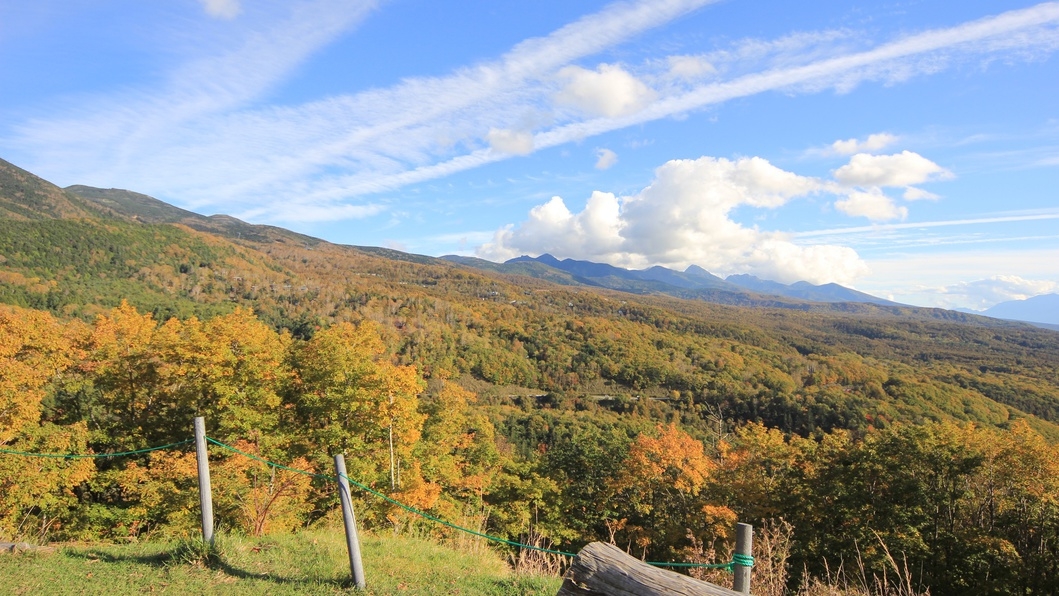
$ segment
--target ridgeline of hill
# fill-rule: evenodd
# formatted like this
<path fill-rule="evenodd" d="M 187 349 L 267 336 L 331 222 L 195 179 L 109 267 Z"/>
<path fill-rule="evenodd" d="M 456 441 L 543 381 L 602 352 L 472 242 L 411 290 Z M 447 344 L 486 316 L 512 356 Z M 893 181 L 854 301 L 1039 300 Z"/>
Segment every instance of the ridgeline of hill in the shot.
<path fill-rule="evenodd" d="M 647 396 L 694 403 L 737 421 L 753 420 L 796 433 L 884 424 L 888 421 L 964 420 L 1002 427 L 1022 417 L 1052 440 L 1059 440 L 1059 333 L 952 311 L 860 302 L 813 302 L 750 293 L 728 294 L 723 301 L 747 303 L 749 308 L 656 294 L 632 294 L 584 284 L 539 270 L 540 260 L 522 260 L 490 270 L 483 262 L 468 265 L 386 249 L 335 245 L 274 227 L 251 225 L 226 216 L 203 217 L 136 193 L 76 186 L 63 190 L 4 161 L 0 164 L 0 302 L 89 319 L 125 300 L 160 319 L 228 313 L 237 305 L 252 307 L 266 323 L 302 338 L 335 321 L 369 319 L 382 323 L 392 348 L 403 362 L 414 363 L 429 376 L 472 377 L 501 393 L 504 386 L 569 395 Z"/>

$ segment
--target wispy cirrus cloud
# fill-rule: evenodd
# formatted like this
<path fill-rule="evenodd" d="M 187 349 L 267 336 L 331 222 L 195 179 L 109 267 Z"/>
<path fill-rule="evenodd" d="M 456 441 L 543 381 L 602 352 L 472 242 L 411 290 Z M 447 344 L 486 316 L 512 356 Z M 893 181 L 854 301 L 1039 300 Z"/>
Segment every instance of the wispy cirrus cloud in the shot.
<path fill-rule="evenodd" d="M 39 118 L 18 126 L 6 143 L 33 156 L 25 162 L 70 163 L 61 178 L 97 185 L 114 179 L 148 192 L 161 190 L 190 206 L 233 205 L 245 216 L 274 218 L 293 201 L 320 205 L 438 177 L 527 151 L 526 120 L 533 121 L 543 97 L 551 97 L 561 88 L 555 72 L 575 61 L 608 48 L 716 0 L 673 0 L 618 3 L 569 24 L 544 37 L 524 40 L 498 59 L 461 68 L 447 76 L 410 78 L 392 86 L 290 106 L 257 108 L 247 105 L 271 86 L 280 83 L 298 61 L 356 23 L 374 7 L 374 2 L 347 3 L 319 0 L 262 30 L 245 32 L 240 45 L 217 56 L 189 64 L 172 75 L 173 83 L 161 92 L 142 90 L 103 98 L 98 104 L 55 118 Z"/>
<path fill-rule="evenodd" d="M 49 112 L 59 111 L 58 116 L 36 117 L 17 125 L 0 143 L 17 153 L 26 154 L 26 166 L 49 171 L 48 165 L 63 164 L 66 169 L 59 177 L 91 183 L 108 180 L 127 180 L 133 184 L 144 179 L 144 171 L 164 182 L 186 180 L 172 188 L 180 189 L 195 181 L 205 183 L 237 153 L 230 151 L 224 155 L 208 152 L 208 146 L 189 159 L 195 148 L 189 144 L 196 139 L 188 132 L 224 123 L 283 80 L 313 53 L 362 20 L 376 7 L 376 0 L 315 0 L 297 7 L 277 2 L 261 2 L 219 40 L 203 41 L 208 48 L 184 48 L 190 58 L 149 87 L 119 89 L 110 94 L 74 98 L 72 107 L 49 106 Z M 208 13 L 223 17 L 239 6 L 238 2 L 209 2 L 205 3 Z"/>
<path fill-rule="evenodd" d="M 1020 213 L 998 214 L 983 217 L 906 223 L 878 224 L 866 226 L 855 226 L 796 232 L 793 236 L 803 238 L 808 238 L 870 233 L 877 233 L 883 231 L 972 225 L 1049 220 L 1059 219 L 1059 209 L 1049 209 Z"/>
<path fill-rule="evenodd" d="M 524 40 L 496 59 L 463 67 L 445 76 L 410 78 L 390 87 L 337 96 L 298 105 L 259 107 L 253 102 L 286 78 L 304 58 L 355 25 L 373 9 L 374 2 L 353 3 L 319 0 L 308 9 L 292 12 L 268 25 L 246 30 L 226 51 L 176 70 L 161 91 L 124 91 L 54 118 L 39 118 L 25 123 L 0 142 L 29 157 L 23 163 L 67 163 L 61 179 L 98 185 L 123 184 L 201 208 L 222 206 L 250 219 L 284 221 L 295 204 L 310 207 L 301 212 L 327 219 L 377 212 L 342 207 L 366 203 L 365 196 L 439 178 L 516 156 L 764 92 L 813 93 L 825 90 L 845 91 L 869 81 L 895 83 L 971 61 L 986 61 L 1002 56 L 1025 60 L 1054 52 L 1059 46 L 1059 3 L 1047 3 L 947 28 L 930 30 L 870 46 L 854 31 L 803 32 L 774 40 L 746 40 L 704 55 L 649 60 L 641 64 L 582 64 L 578 63 L 703 6 L 712 0 L 675 0 L 613 4 L 542 37 Z M 628 92 L 622 105 L 600 104 L 598 90 L 617 86 Z M 253 17 L 247 5 L 237 24 Z"/>
<path fill-rule="evenodd" d="M 727 72 L 748 71 L 756 64 L 780 65 L 721 81 L 713 81 L 670 91 L 639 111 L 625 116 L 568 121 L 538 132 L 533 143 L 537 150 L 566 144 L 607 132 L 677 115 L 743 97 L 771 91 L 810 93 L 830 89 L 847 91 L 858 84 L 870 81 L 899 82 L 918 75 L 929 74 L 961 62 L 978 59 L 991 59 L 1004 52 L 1026 59 L 1047 55 L 1059 48 L 1059 3 L 1045 3 L 1027 9 L 1012 11 L 950 28 L 931 30 L 860 51 L 851 50 L 850 32 L 826 32 L 788 36 L 774 42 L 740 42 L 732 52 L 719 52 L 710 56 Z M 382 175 L 374 178 L 374 189 L 391 189 L 499 161 L 507 156 L 479 149 L 443 162 L 421 167 L 394 176 Z"/>

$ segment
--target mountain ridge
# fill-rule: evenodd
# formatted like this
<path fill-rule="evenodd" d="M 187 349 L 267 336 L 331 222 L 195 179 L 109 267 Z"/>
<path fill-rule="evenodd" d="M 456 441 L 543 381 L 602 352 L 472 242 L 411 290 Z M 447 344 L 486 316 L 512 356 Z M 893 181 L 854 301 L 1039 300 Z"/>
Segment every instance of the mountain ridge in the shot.
<path fill-rule="evenodd" d="M 305 243 L 309 245 L 319 244 L 323 240 L 274 226 L 251 224 L 229 215 L 221 214 L 206 216 L 177 207 L 148 195 L 122 189 L 105 189 L 82 185 L 71 185 L 62 190 L 100 207 L 110 213 L 118 214 L 130 221 L 159 224 L 182 224 L 197 230 L 221 235 L 231 239 L 264 242 L 284 241 Z"/>
<path fill-rule="evenodd" d="M 523 255 L 499 264 L 471 257 L 448 255 L 439 258 L 472 267 L 506 273 L 518 273 L 536 277 L 548 276 L 554 279 L 566 279 L 568 283 L 607 288 L 639 294 L 656 292 L 682 298 L 697 299 L 726 304 L 799 307 L 789 300 L 823 303 L 857 302 L 886 306 L 906 306 L 832 283 L 816 285 L 803 281 L 788 285 L 743 274 L 721 278 L 696 265 L 691 265 L 682 272 L 656 265 L 644 270 L 631 270 L 604 263 L 569 258 L 561 260 L 547 253 L 534 257 Z"/>

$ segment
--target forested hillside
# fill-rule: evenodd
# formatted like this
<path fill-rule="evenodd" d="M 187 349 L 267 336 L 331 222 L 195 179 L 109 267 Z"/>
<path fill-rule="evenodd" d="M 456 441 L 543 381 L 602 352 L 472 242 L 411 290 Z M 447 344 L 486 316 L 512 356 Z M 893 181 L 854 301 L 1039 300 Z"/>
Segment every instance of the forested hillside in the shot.
<path fill-rule="evenodd" d="M 303 470 L 326 470 L 328 454 L 345 451 L 355 477 L 404 502 L 505 537 L 536 539 L 571 550 L 592 539 L 612 540 L 640 556 L 671 559 L 699 557 L 723 541 L 735 519 L 791 525 L 793 581 L 860 557 L 873 573 L 886 569 L 885 549 L 906 557 L 918 583 L 936 593 L 1054 593 L 1059 569 L 1059 333 L 947 311 L 852 303 L 743 308 L 696 300 L 569 286 L 381 249 L 338 246 L 279 230 L 180 212 L 141 195 L 79 187 L 72 195 L 2 161 L 0 171 L 0 327 L 0 448 L 29 452 L 118 452 L 185 440 L 194 414 L 207 416 L 211 437 Z M 193 455 L 177 449 L 126 460 L 49 460 L 28 470 L 23 460 L 0 456 L 0 535 L 120 538 L 191 531 L 194 526 Z M 323 484 L 232 457 L 219 463 L 220 515 L 229 525 L 254 534 L 293 529 L 325 516 L 335 498 Z M 379 527 L 420 523 L 395 508 L 364 497 L 365 520 Z"/>

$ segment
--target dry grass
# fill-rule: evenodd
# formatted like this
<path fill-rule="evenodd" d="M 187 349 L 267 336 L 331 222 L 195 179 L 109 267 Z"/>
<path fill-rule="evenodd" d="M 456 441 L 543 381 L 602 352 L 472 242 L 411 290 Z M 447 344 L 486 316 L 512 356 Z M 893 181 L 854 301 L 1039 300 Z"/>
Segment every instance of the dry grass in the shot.
<path fill-rule="evenodd" d="M 887 567 L 881 575 L 869 574 L 858 552 L 856 567 L 850 570 L 842 566 L 834 570 L 827 569 L 824 577 L 812 577 L 806 572 L 801 585 L 793 591 L 787 587 L 789 579 L 789 559 L 793 542 L 793 526 L 781 518 L 766 521 L 756 527 L 753 547 L 755 560 L 751 583 L 751 595 L 760 596 L 929 596 L 929 590 L 916 589 L 906 562 L 902 556 L 900 564 L 880 538 L 879 542 L 886 555 Z M 692 546 L 684 552 L 690 562 L 707 563 L 731 560 L 731 545 L 706 545 L 690 535 Z M 732 576 L 729 572 L 713 569 L 694 569 L 689 572 L 692 577 L 726 587 L 731 586 Z"/>
<path fill-rule="evenodd" d="M 571 562 L 570 557 L 532 549 L 521 548 L 509 556 L 509 562 L 517 574 L 522 575 L 554 577 L 560 577 Z M 554 546 L 550 540 L 531 529 L 530 533 L 524 537 L 523 544 L 543 549 L 553 550 Z"/>

